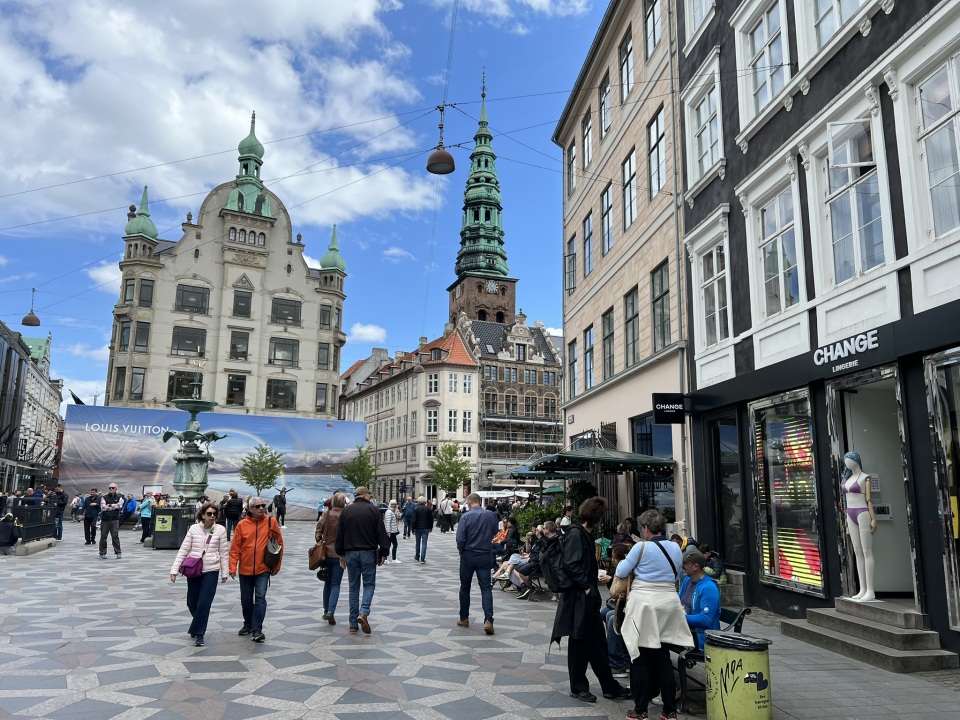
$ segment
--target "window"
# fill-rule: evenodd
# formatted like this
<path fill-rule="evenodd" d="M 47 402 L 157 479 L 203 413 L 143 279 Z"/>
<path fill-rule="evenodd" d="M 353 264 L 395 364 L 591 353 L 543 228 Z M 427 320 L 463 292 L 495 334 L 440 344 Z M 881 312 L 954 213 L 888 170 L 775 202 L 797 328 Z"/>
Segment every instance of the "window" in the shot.
<path fill-rule="evenodd" d="M 173 355 L 192 357 L 204 357 L 205 347 L 206 330 L 194 328 L 176 327 L 173 328 L 173 335 L 171 353 Z"/>
<path fill-rule="evenodd" d="M 884 263 L 882 216 L 876 159 L 874 155 L 870 120 L 848 123 L 832 123 L 828 125 L 831 149 L 827 165 L 828 187 L 827 207 L 830 225 L 835 284 L 839 284 Z"/>
<path fill-rule="evenodd" d="M 517 384 L 518 374 L 517 368 L 503 368 L 504 382 Z"/>
<path fill-rule="evenodd" d="M 297 366 L 299 363 L 299 341 L 285 338 L 270 338 L 268 363 L 272 365 L 289 366 Z"/>
<path fill-rule="evenodd" d="M 558 414 L 557 405 L 557 398 L 547 397 L 543 401 L 544 407 L 544 417 L 551 418 L 556 418 Z"/>
<path fill-rule="evenodd" d="M 576 174 L 577 170 L 576 163 L 576 147 L 575 143 L 571 143 L 567 150 L 567 188 L 568 194 L 573 192 L 576 187 Z"/>
<path fill-rule="evenodd" d="M 298 326 L 301 324 L 301 302 L 282 298 L 273 298 L 272 302 L 270 322 Z"/>
<path fill-rule="evenodd" d="M 633 51 L 631 30 L 628 28 L 627 32 L 620 45 L 619 50 L 619 66 L 621 98 L 621 104 L 624 104 L 634 85 L 633 56 Z"/>
<path fill-rule="evenodd" d="M 417 411 L 412 411 L 410 415 L 410 433 L 411 437 L 415 437 L 417 434 Z"/>
<path fill-rule="evenodd" d="M 418 397 L 419 379 L 415 374 L 411 380 L 411 397 L 415 399 Z"/>
<path fill-rule="evenodd" d="M 129 278 L 124 281 L 123 296 L 123 305 L 134 305 L 136 280 L 133 278 Z"/>
<path fill-rule="evenodd" d="M 141 279 L 140 283 L 139 304 L 140 307 L 152 307 L 154 284 L 154 280 Z"/>
<path fill-rule="evenodd" d="M 438 409 L 428 409 L 426 412 L 426 434 L 438 434 Z"/>
<path fill-rule="evenodd" d="M 426 445 L 426 450 L 425 454 L 427 458 L 435 457 L 437 453 L 437 445 Z"/>
<path fill-rule="evenodd" d="M 119 323 L 118 342 L 118 352 L 125 352 L 129 350 L 131 327 L 132 323 L 129 321 L 123 321 Z"/>
<path fill-rule="evenodd" d="M 340 347 L 335 345 L 334 344 L 333 351 L 333 359 L 331 365 L 331 369 L 335 372 L 339 372 L 340 362 Z"/>
<path fill-rule="evenodd" d="M 611 95 L 609 74 L 606 74 L 600 84 L 599 89 L 599 103 L 600 135 L 602 141 L 609 132 L 611 125 Z"/>
<path fill-rule="evenodd" d="M 334 311 L 334 327 L 337 331 L 341 329 L 342 317 L 342 313 L 341 308 L 335 306 Z"/>
<path fill-rule="evenodd" d="M 582 140 L 583 168 L 586 169 L 590 164 L 592 160 L 592 115 L 589 109 L 585 115 L 581 125 Z"/>
<path fill-rule="evenodd" d="M 448 410 L 448 432 L 454 433 L 458 431 L 458 410 Z"/>
<path fill-rule="evenodd" d="M 588 276 L 593 271 L 592 240 L 592 212 L 589 212 L 583 222 L 583 269 L 584 277 Z"/>
<path fill-rule="evenodd" d="M 202 397 L 202 385 L 203 375 L 195 372 L 175 371 L 170 371 L 168 377 L 167 402 L 176 399 L 192 398 L 195 389 L 198 397 Z M 199 385 L 196 384 L 199 379 Z"/>
<path fill-rule="evenodd" d="M 833 36 L 839 28 L 847 22 L 860 6 L 862 0 L 815 0 L 815 22 L 817 45 L 822 48 Z"/>
<path fill-rule="evenodd" d="M 960 226 L 960 156 L 957 139 L 960 129 L 960 104 L 957 99 L 960 95 L 960 57 L 953 57 L 918 86 L 917 94 L 920 120 L 920 136 L 926 168 L 934 235 L 938 237 Z"/>
<path fill-rule="evenodd" d="M 458 392 L 459 377 L 458 373 L 448 373 L 448 391 L 452 393 Z"/>
<path fill-rule="evenodd" d="M 651 198 L 660 192 L 666 183 L 666 149 L 664 108 L 661 107 L 648 127 L 649 194 Z"/>
<path fill-rule="evenodd" d="M 682 95 L 682 100 L 685 122 L 684 126 L 688 174 L 687 187 L 692 190 L 691 197 L 695 196 L 701 187 L 710 182 L 720 170 L 723 156 L 721 105 L 721 92 L 719 78 L 719 49 L 715 48 L 694 75 L 694 79 Z"/>
<path fill-rule="evenodd" d="M 707 20 L 708 13 L 712 16 L 716 0 L 688 0 L 686 11 L 687 42 L 697 35 L 698 30 L 702 27 Z"/>
<path fill-rule="evenodd" d="M 129 400 L 134 401 L 142 401 L 143 398 L 146 368 L 133 367 L 131 373 L 131 379 Z"/>
<path fill-rule="evenodd" d="M 209 309 L 209 289 L 202 287 L 186 285 L 177 285 L 175 310 L 195 314 L 207 314 Z"/>
<path fill-rule="evenodd" d="M 231 227 L 228 232 L 228 239 L 231 241 L 235 241 L 237 237 L 237 231 L 235 227 Z"/>
<path fill-rule="evenodd" d="M 613 377 L 614 373 L 614 316 L 612 308 L 602 315 L 602 366 L 603 380 L 605 381 Z"/>
<path fill-rule="evenodd" d="M 577 343 L 575 341 L 568 343 L 568 392 L 570 398 L 576 397 L 577 391 Z"/>
<path fill-rule="evenodd" d="M 660 0 L 644 0 L 645 4 L 645 23 L 646 45 L 646 58 L 650 58 L 660 41 L 662 36 L 662 17 Z"/>
<path fill-rule="evenodd" d="M 565 257 L 565 279 L 566 291 L 568 295 L 573 293 L 576 287 L 575 275 L 576 265 L 576 236 L 574 235 L 568 240 L 567 247 L 567 253 Z"/>
<path fill-rule="evenodd" d="M 467 458 L 472 457 L 472 446 L 461 446 L 461 456 Z"/>
<path fill-rule="evenodd" d="M 404 415 L 402 419 L 402 435 L 404 438 L 408 437 L 408 416 Z"/>
<path fill-rule="evenodd" d="M 485 393 L 484 398 L 484 409 L 487 414 L 498 414 L 498 395 L 495 393 Z"/>
<path fill-rule="evenodd" d="M 584 330 L 583 341 L 583 366 L 585 390 L 591 389 L 594 385 L 594 369 L 593 365 L 594 335 L 593 325 Z"/>
<path fill-rule="evenodd" d="M 246 376 L 241 374 L 229 374 L 228 378 L 226 398 L 226 406 L 243 406 L 245 403 L 245 394 Z"/>
<path fill-rule="evenodd" d="M 463 390 L 464 394 L 472 394 L 472 375 L 468 374 L 464 374 L 463 379 Z"/>
<path fill-rule="evenodd" d="M 513 416 L 517 416 L 519 413 L 519 402 L 518 395 L 513 393 L 506 393 L 504 397 L 505 407 L 505 414 Z"/>
<path fill-rule="evenodd" d="M 665 348 L 670 343 L 669 264 L 666 260 L 651 273 L 653 351 L 657 352 Z"/>
<path fill-rule="evenodd" d="M 472 411 L 468 411 L 464 410 L 462 420 L 463 420 L 462 429 L 464 433 L 472 433 Z"/>
<path fill-rule="evenodd" d="M 233 316 L 251 318 L 252 296 L 252 292 L 235 290 L 234 293 Z"/>
<path fill-rule="evenodd" d="M 546 386 L 551 386 L 555 387 L 557 384 L 557 371 L 543 371 L 543 384 Z"/>
<path fill-rule="evenodd" d="M 760 248 L 762 261 L 763 295 L 764 311 L 766 316 L 772 316 L 799 302 L 799 276 L 797 264 L 797 247 L 794 226 L 794 213 L 792 188 L 788 186 L 772 198 L 761 208 L 758 219 L 759 225 Z"/>
<path fill-rule="evenodd" d="M 126 381 L 126 367 L 116 367 L 114 371 L 114 385 L 113 400 L 123 400 Z"/>
<path fill-rule="evenodd" d="M 318 348 L 318 370 L 329 370 L 329 350 L 330 346 L 329 343 L 319 343 Z"/>
<path fill-rule="evenodd" d="M 484 381 L 497 381 L 498 377 L 497 367 L 492 365 L 484 365 Z"/>
<path fill-rule="evenodd" d="M 266 409 L 296 410 L 296 395 L 297 383 L 293 380 L 284 380 L 268 378 L 266 390 Z"/>
<path fill-rule="evenodd" d="M 137 322 L 134 341 L 134 352 L 143 353 L 147 352 L 148 350 L 150 327 L 150 323 L 142 322 Z"/>
<path fill-rule="evenodd" d="M 639 329 L 638 302 L 638 289 L 634 288 L 624 298 L 624 336 L 625 358 L 625 367 L 629 368 L 639 363 L 639 349 L 638 345 Z"/>
<path fill-rule="evenodd" d="M 725 248 L 722 242 L 713 246 L 699 258 L 701 273 L 701 295 L 703 303 L 704 329 L 704 345 L 710 346 L 726 339 L 729 335 L 728 320 L 728 300 L 726 279 Z"/>
<path fill-rule="evenodd" d="M 331 306 L 327 305 L 320 305 L 320 329 L 325 330 L 331 330 Z"/>
<path fill-rule="evenodd" d="M 756 23 L 747 33 L 747 60 L 752 84 L 750 89 L 753 99 L 752 113 L 756 114 L 770 103 L 785 87 L 786 73 L 784 62 L 784 44 L 781 23 L 780 4 L 777 0 L 766 10 Z"/>
<path fill-rule="evenodd" d="M 525 417 L 535 417 L 537 413 L 537 396 L 524 396 L 524 408 L 523 413 Z"/>
<path fill-rule="evenodd" d="M 696 130 L 695 131 L 695 145 L 697 157 L 697 177 L 702 176 L 719 160 L 720 154 L 719 122 L 718 115 L 718 89 L 716 85 L 712 85 L 705 93 L 694 109 Z"/>
<path fill-rule="evenodd" d="M 439 392 L 439 373 L 431 373 L 427 375 L 427 394 L 435 394 Z"/>
<path fill-rule="evenodd" d="M 524 344 L 516 344 L 515 347 L 515 356 L 517 361 L 522 362 L 526 362 L 526 354 L 527 346 Z"/>
<path fill-rule="evenodd" d="M 524 384 L 535 385 L 537 380 L 537 371 L 533 370 L 525 369 L 523 373 L 523 380 Z"/>
<path fill-rule="evenodd" d="M 318 383 L 316 386 L 315 407 L 315 411 L 319 413 L 327 412 L 328 385 L 324 383 Z"/>
<path fill-rule="evenodd" d="M 602 255 L 606 255 L 612 248 L 613 244 L 612 219 L 612 184 L 609 184 L 604 190 L 601 196 L 601 227 Z"/>
<path fill-rule="evenodd" d="M 623 226 L 625 231 L 633 223 L 637 215 L 636 153 L 633 149 L 622 165 L 622 189 L 623 211 Z"/>
<path fill-rule="evenodd" d="M 246 243 L 246 241 L 247 233 L 245 229 L 240 229 L 239 234 L 239 242 L 242 243 Z"/>
<path fill-rule="evenodd" d="M 246 361 L 248 358 L 249 333 L 240 331 L 231 331 L 229 358 L 231 360 L 239 360 Z"/>

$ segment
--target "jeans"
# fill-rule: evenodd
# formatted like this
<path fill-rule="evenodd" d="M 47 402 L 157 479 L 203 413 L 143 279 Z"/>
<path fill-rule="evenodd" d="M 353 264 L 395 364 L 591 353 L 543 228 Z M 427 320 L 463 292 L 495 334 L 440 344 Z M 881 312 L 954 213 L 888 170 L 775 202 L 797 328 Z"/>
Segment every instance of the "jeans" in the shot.
<path fill-rule="evenodd" d="M 14 544 L 9 546 L 0 546 L 0 556 L 15 556 L 15 548 Z"/>
<path fill-rule="evenodd" d="M 324 613 L 334 614 L 338 603 L 340 592 L 342 577 L 344 571 L 340 564 L 340 559 L 337 555 L 331 557 L 327 557 L 324 563 L 329 573 L 329 579 L 323 583 L 323 603 Z"/>
<path fill-rule="evenodd" d="M 611 668 L 629 668 L 631 664 L 631 660 L 622 637 L 614 631 L 616 613 L 613 609 L 604 607 L 601 611 L 601 618 L 603 619 L 606 630 L 607 644 L 609 661 Z"/>
<path fill-rule="evenodd" d="M 96 516 L 90 517 L 84 516 L 83 520 L 84 526 L 84 530 L 85 542 L 89 544 L 96 542 L 96 526 L 97 518 Z"/>
<path fill-rule="evenodd" d="M 142 534 L 140 543 L 146 539 L 152 535 L 152 516 L 141 516 L 141 526 Z"/>
<path fill-rule="evenodd" d="M 372 550 L 368 551 L 351 551 L 346 553 L 346 560 L 349 582 L 349 627 L 357 627 L 357 618 L 360 613 L 369 615 L 374 594 L 376 580 L 377 560 L 377 551 Z M 361 580 L 363 585 L 363 596 L 361 602 L 360 595 Z"/>
<path fill-rule="evenodd" d="M 663 703 L 662 715 L 668 715 L 676 710 L 676 685 L 669 650 L 665 647 L 653 649 L 640 647 L 639 657 L 631 663 L 630 674 L 631 686 L 636 710 L 646 711 L 651 700 L 659 693 Z"/>
<path fill-rule="evenodd" d="M 243 620 L 243 626 L 250 629 L 254 632 L 261 632 L 267 608 L 267 602 L 266 595 L 270 582 L 271 575 L 269 571 L 255 575 L 238 575 L 241 597 L 241 605 Z"/>
<path fill-rule="evenodd" d="M 490 569 L 491 555 L 490 551 L 476 550 L 468 550 L 461 553 L 460 558 L 460 587 L 459 591 L 460 619 L 469 619 L 470 594 L 473 576 L 476 575 L 481 597 L 481 603 L 485 621 L 493 621 L 493 605 L 491 585 L 492 585 Z"/>
<path fill-rule="evenodd" d="M 188 630 L 189 634 L 201 637 L 205 635 L 212 603 L 216 593 L 219 575 L 219 571 L 215 570 L 202 573 L 199 577 L 187 578 L 187 606 L 193 619 Z"/>
<path fill-rule="evenodd" d="M 398 542 L 397 537 L 398 533 L 391 533 L 389 536 L 392 552 L 392 559 L 396 561 L 396 557 L 398 546 Z"/>
<path fill-rule="evenodd" d="M 425 557 L 427 549 L 427 544 L 430 530 L 426 529 L 416 529 L 414 531 L 416 540 L 415 555 L 415 559 L 425 561 Z"/>
<path fill-rule="evenodd" d="M 412 517 L 403 517 L 403 536 L 406 540 L 412 533 Z"/>
<path fill-rule="evenodd" d="M 233 518 L 228 516 L 226 519 L 226 528 L 227 536 L 228 540 L 232 539 L 232 535 L 236 528 L 240 518 L 239 517 Z"/>
<path fill-rule="evenodd" d="M 62 540 L 63 522 L 63 512 L 57 512 L 54 517 L 55 527 L 55 540 Z"/>
<path fill-rule="evenodd" d="M 276 510 L 276 515 L 279 525 L 285 525 L 286 507 L 282 508 L 282 509 L 278 507 Z"/>
<path fill-rule="evenodd" d="M 119 540 L 119 519 L 109 520 L 101 518 L 101 533 L 99 545 L 100 555 L 105 555 L 107 550 L 107 533 L 111 535 L 113 550 L 118 555 L 122 554 Z"/>

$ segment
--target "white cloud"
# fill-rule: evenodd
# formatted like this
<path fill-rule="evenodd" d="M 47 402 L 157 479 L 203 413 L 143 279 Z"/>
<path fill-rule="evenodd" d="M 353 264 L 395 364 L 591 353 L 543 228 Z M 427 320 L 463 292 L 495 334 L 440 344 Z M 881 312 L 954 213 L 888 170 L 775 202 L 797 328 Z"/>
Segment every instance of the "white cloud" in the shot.
<path fill-rule="evenodd" d="M 321 263 L 319 259 L 304 254 L 303 258 L 307 265 L 312 268 L 318 269 L 321 267 Z"/>
<path fill-rule="evenodd" d="M 383 251 L 382 255 L 382 259 L 397 264 L 404 260 L 415 260 L 414 256 L 409 252 L 400 247 L 392 246 Z"/>
<path fill-rule="evenodd" d="M 513 17 L 519 12 L 533 13 L 548 16 L 560 16 L 582 15 L 590 10 L 593 0 L 466 0 L 462 4 L 462 9 L 496 21 Z M 454 0 L 433 0 L 434 5 L 442 7 L 451 6 Z"/>
<path fill-rule="evenodd" d="M 60 414 L 65 417 L 66 405 L 74 403 L 70 391 L 74 392 L 85 404 L 93 405 L 95 395 L 98 403 L 102 406 L 106 382 L 104 378 L 94 379 L 77 379 L 64 377 L 63 400 L 60 407 Z M 52 368 L 51 377 L 58 377 L 58 373 Z"/>
<path fill-rule="evenodd" d="M 9 262 L 9 259 L 1 255 L 0 256 L 0 267 L 6 266 Z"/>
<path fill-rule="evenodd" d="M 95 288 L 118 296 L 120 290 L 121 272 L 117 263 L 109 261 L 104 261 L 85 270 L 86 274 L 96 283 Z"/>
<path fill-rule="evenodd" d="M 557 337 L 563 337 L 563 332 L 562 328 L 545 327 L 544 331 L 547 335 Z"/>
<path fill-rule="evenodd" d="M 106 364 L 109 358 L 109 346 L 105 344 L 104 346 L 98 348 L 89 346 L 83 343 L 71 346 L 57 346 L 57 351 L 62 351 L 71 355 L 87 358 L 102 364 Z"/>
<path fill-rule="evenodd" d="M 29 272 L 21 275 L 8 275 L 0 278 L 0 284 L 5 284 L 12 283 L 25 280 L 29 280 L 37 276 L 37 274 L 33 272 Z"/>
<path fill-rule="evenodd" d="M 350 332 L 347 339 L 347 343 L 362 344 L 385 343 L 387 334 L 385 329 L 374 324 L 369 324 L 355 323 L 350 327 Z"/>

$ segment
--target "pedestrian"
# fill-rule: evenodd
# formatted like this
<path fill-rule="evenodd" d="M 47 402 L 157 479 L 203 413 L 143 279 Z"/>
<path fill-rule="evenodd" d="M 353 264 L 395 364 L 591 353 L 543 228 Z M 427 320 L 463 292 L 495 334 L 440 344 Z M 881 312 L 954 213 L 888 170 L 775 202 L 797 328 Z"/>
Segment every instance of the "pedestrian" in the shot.
<path fill-rule="evenodd" d="M 232 536 L 241 518 L 243 512 L 244 506 L 243 500 L 239 497 L 237 491 L 231 487 L 228 494 L 228 498 L 226 502 L 223 506 L 223 511 L 226 521 L 226 530 L 228 540 L 232 539 Z"/>
<path fill-rule="evenodd" d="M 564 513 L 557 523 L 562 534 L 566 533 L 573 521 L 573 507 L 568 505 L 564 509 Z"/>
<path fill-rule="evenodd" d="M 82 510 L 82 514 L 84 526 L 85 545 L 92 545 L 96 543 L 96 524 L 100 511 L 100 500 L 97 489 L 93 488 L 83 502 Z"/>
<path fill-rule="evenodd" d="M 389 540 L 378 509 L 370 502 L 371 494 L 366 486 L 360 486 L 356 489 L 354 502 L 342 511 L 335 541 L 335 551 L 340 557 L 341 568 L 347 569 L 349 582 L 349 633 L 356 633 L 359 627 L 366 634 L 371 634 L 371 628 L 368 620 L 375 589 L 377 567 L 385 561 L 389 551 Z M 361 603 L 360 596 L 361 582 L 363 586 L 363 597 Z"/>
<path fill-rule="evenodd" d="M 498 532 L 498 522 L 495 514 L 487 511 L 481 506 L 481 498 L 477 493 L 471 493 L 467 498 L 468 511 L 461 516 L 456 532 L 456 542 L 460 557 L 459 619 L 457 625 L 464 628 L 469 627 L 470 594 L 472 582 L 475 574 L 481 597 L 481 604 L 484 616 L 484 630 L 487 635 L 494 635 L 493 599 L 491 585 L 491 566 L 494 561 L 492 539 Z"/>
<path fill-rule="evenodd" d="M 83 501 L 83 497 L 81 493 L 77 492 L 71 503 L 71 518 L 73 522 L 80 522 L 79 515 L 82 508 Z"/>
<path fill-rule="evenodd" d="M 563 570 L 573 587 L 560 593 L 551 639 L 559 643 L 561 637 L 568 636 L 567 663 L 571 697 L 587 703 L 596 703 L 597 697 L 591 693 L 586 671 L 589 664 L 599 681 L 605 698 L 618 700 L 630 697 L 630 690 L 624 687 L 613 677 L 609 662 L 605 632 L 600 616 L 601 602 L 598 583 L 598 568 L 595 549 L 594 531 L 604 516 L 607 502 L 601 496 L 584 500 L 579 509 L 577 522 L 572 522 L 561 544 Z"/>
<path fill-rule="evenodd" d="M 335 625 L 336 621 L 334 616 L 338 602 L 344 569 L 341 565 L 340 558 L 337 554 L 335 544 L 341 514 L 346 504 L 346 496 L 340 492 L 336 492 L 333 497 L 327 500 L 329 506 L 318 521 L 315 533 L 316 542 L 325 544 L 326 550 L 326 558 L 324 562 L 326 574 L 323 589 L 323 618 L 331 625 Z"/>
<path fill-rule="evenodd" d="M 146 539 L 152 535 L 153 523 L 152 513 L 155 506 L 155 500 L 151 495 L 145 494 L 139 506 L 139 510 L 141 533 L 141 538 L 138 543 L 144 543 Z"/>
<path fill-rule="evenodd" d="M 55 514 L 54 518 L 55 524 L 55 540 L 62 540 L 63 524 L 63 519 L 69 500 L 68 494 L 64 492 L 62 486 L 58 484 L 49 496 L 49 500 L 55 505 Z"/>
<path fill-rule="evenodd" d="M 276 516 L 281 528 L 285 528 L 285 519 L 287 507 L 287 501 L 286 497 L 287 489 L 283 487 L 278 494 L 274 498 L 271 507 L 276 512 Z"/>
<path fill-rule="evenodd" d="M 400 531 L 400 515 L 396 500 L 391 500 L 388 508 L 383 515 L 383 521 L 389 540 L 393 559 L 386 561 L 391 564 L 402 564 L 397 558 L 398 541 L 397 538 Z"/>
<path fill-rule="evenodd" d="M 16 523 L 13 513 L 7 512 L 0 521 L 0 556 L 15 556 L 15 544 L 22 538 L 22 531 L 20 526 Z"/>
<path fill-rule="evenodd" d="M 668 645 L 689 648 L 693 646 L 693 638 L 675 585 L 684 558 L 679 543 L 669 541 L 665 535 L 666 519 L 659 511 L 650 509 L 640 515 L 640 530 L 645 542 L 637 543 L 617 566 L 615 573 L 617 577 L 624 578 L 634 575 L 621 626 L 621 634 L 632 661 L 630 670 L 634 709 L 627 714 L 627 718 L 646 718 L 649 704 L 655 695 L 660 694 L 663 703 L 660 717 L 664 720 L 676 718 L 676 685 Z"/>
<path fill-rule="evenodd" d="M 139 508 L 139 504 L 134 497 L 132 493 L 128 493 L 126 496 L 120 517 L 119 523 L 119 527 L 122 528 L 129 518 L 135 516 L 138 512 Z"/>
<path fill-rule="evenodd" d="M 403 522 L 403 538 L 408 539 L 412 534 L 412 525 L 414 509 L 416 508 L 416 504 L 410 496 L 407 496 L 402 512 Z"/>
<path fill-rule="evenodd" d="M 412 526 L 415 537 L 415 561 L 421 564 L 425 564 L 425 557 L 427 549 L 428 537 L 434 526 L 434 519 L 425 497 L 421 495 L 417 500 L 417 505 L 413 512 Z"/>
<path fill-rule="evenodd" d="M 440 525 L 441 533 L 445 533 L 453 529 L 453 522 L 454 502 L 453 495 L 448 493 L 443 500 L 439 503 L 440 519 Z"/>
<path fill-rule="evenodd" d="M 107 548 L 107 534 L 111 536 L 113 549 L 117 559 L 121 559 L 122 555 L 119 537 L 119 517 L 126 501 L 123 495 L 118 493 L 117 485 L 112 483 L 108 487 L 108 493 L 100 498 L 100 541 L 99 545 L 100 559 L 105 560 Z"/>
<path fill-rule="evenodd" d="M 685 575 L 679 590 L 679 595 L 686 617 L 687 624 L 696 637 L 698 650 L 702 652 L 704 648 L 705 630 L 720 630 L 720 590 L 715 579 L 707 573 L 709 560 L 700 549 L 692 549 L 683 555 L 682 568 Z"/>
<path fill-rule="evenodd" d="M 266 514 L 266 501 L 260 497 L 254 497 L 248 507 L 248 515 L 238 524 L 230 546 L 229 573 L 231 579 L 239 575 L 239 579 L 243 624 L 237 635 L 243 636 L 250 635 L 254 642 L 262 643 L 265 639 L 262 629 L 267 607 L 267 592 L 271 578 L 281 570 L 282 559 L 272 568 L 265 563 L 264 556 L 269 539 L 274 538 L 282 543 L 282 535 L 275 519 Z"/>
<path fill-rule="evenodd" d="M 219 513 L 215 504 L 206 502 L 197 514 L 197 522 L 189 527 L 170 571 L 171 582 L 175 584 L 182 562 L 189 557 L 202 559 L 202 570 L 200 576 L 187 578 L 187 607 L 193 619 L 188 630 L 190 637 L 195 639 L 195 646 L 203 647 L 211 606 L 216 593 L 218 576 L 223 584 L 227 581 L 229 573 L 229 544 L 227 540 L 225 528 L 216 522 Z"/>

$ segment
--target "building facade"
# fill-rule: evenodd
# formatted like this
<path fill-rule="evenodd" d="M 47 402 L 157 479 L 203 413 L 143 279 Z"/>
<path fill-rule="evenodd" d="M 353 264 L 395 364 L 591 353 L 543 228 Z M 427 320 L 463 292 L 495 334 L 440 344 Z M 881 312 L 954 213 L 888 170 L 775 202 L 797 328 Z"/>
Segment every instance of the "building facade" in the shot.
<path fill-rule="evenodd" d="M 189 212 L 179 241 L 160 240 L 149 213 L 146 187 L 138 210 L 132 205 L 123 240 L 125 245 L 120 297 L 115 308 L 108 372 L 107 404 L 134 407 L 155 407 L 176 399 L 195 396 L 219 403 L 218 412 L 329 418 L 337 417 L 340 351 L 346 340 L 343 330 L 346 266 L 337 246 L 336 226 L 319 270 L 307 267 L 304 257 L 306 247 L 299 232 L 294 239 L 292 220 L 280 198 L 264 186 L 261 177 L 264 149 L 256 137 L 254 117 L 248 136 L 239 144 L 239 175 L 213 189 L 202 202 L 196 222 Z"/>
<path fill-rule="evenodd" d="M 684 530 L 689 528 L 692 488 L 685 475 L 686 426 L 654 424 L 652 393 L 685 391 L 684 265 L 680 237 L 680 213 L 676 200 L 684 171 L 677 161 L 677 112 L 672 101 L 676 70 L 673 2 L 611 0 L 553 135 L 565 157 L 562 252 L 564 265 L 563 320 L 565 342 L 564 411 L 565 445 L 602 445 L 679 461 L 673 481 L 634 472 L 596 478 L 602 494 L 617 501 L 621 518 L 655 506 Z"/>
<path fill-rule="evenodd" d="M 680 103 L 684 142 L 684 240 L 689 256 L 693 445 L 697 476 L 698 538 L 717 543 L 728 566 L 745 571 L 753 603 L 795 616 L 858 590 L 841 488 L 844 452 L 857 451 L 869 476 L 878 525 L 873 541 L 877 597 L 905 600 L 928 618 L 945 648 L 960 650 L 960 583 L 957 536 L 957 408 L 960 395 L 960 286 L 954 281 L 960 265 L 960 199 L 955 133 L 960 129 L 960 3 L 928 0 L 802 3 L 783 0 L 747 0 L 737 3 L 678 2 Z"/>

